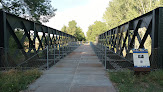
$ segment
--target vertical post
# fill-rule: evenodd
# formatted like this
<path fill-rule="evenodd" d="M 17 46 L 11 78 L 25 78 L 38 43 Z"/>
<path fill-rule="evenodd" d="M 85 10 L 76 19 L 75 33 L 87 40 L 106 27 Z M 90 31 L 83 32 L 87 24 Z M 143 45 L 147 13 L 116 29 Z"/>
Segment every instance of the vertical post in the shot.
<path fill-rule="evenodd" d="M 69 46 L 68 48 L 69 44 L 68 38 L 69 39 L 68 37 L 68 33 L 66 37 L 67 37 L 66 41 L 67 45 L 66 49 L 68 55 L 69 52 Z"/>
<path fill-rule="evenodd" d="M 102 52 L 103 56 L 102 54 L 102 61 L 104 65 L 105 63 L 105 53 L 104 40 L 104 35 L 106 34 L 102 34 L 102 40 L 103 38 L 102 45 Z M 103 53 L 104 53 L 104 54 L 103 55 Z"/>
<path fill-rule="evenodd" d="M 58 48 L 58 33 L 56 29 L 56 48 Z"/>
<path fill-rule="evenodd" d="M 67 54 L 67 45 L 68 47 L 67 40 L 67 34 L 65 34 L 65 51 Z"/>
<path fill-rule="evenodd" d="M 0 47 L 4 47 L 4 31 L 6 31 L 6 26 L 5 28 L 6 22 L 4 16 L 4 12 L 2 11 L 0 11 L 0 21 L 1 19 L 0 24 L 1 24 L 0 27 Z"/>
<path fill-rule="evenodd" d="M 4 19 L 4 12 L 2 11 L 0 11 L 0 21 L 1 19 L 0 24 L 1 24 L 0 27 L 0 66 L 4 66 L 2 64 L 2 55 L 1 54 L 3 53 L 4 45 L 4 32 L 6 29 L 5 24 L 6 26 Z M 7 55 L 7 54 L 6 53 L 6 55 Z M 5 61 L 6 63 L 6 60 Z"/>
<path fill-rule="evenodd" d="M 55 61 L 55 43 L 54 46 L 54 66 L 56 62 Z"/>
<path fill-rule="evenodd" d="M 158 62 L 157 60 L 158 64 L 158 68 L 159 68 L 163 69 L 163 35 L 162 37 L 163 33 L 163 7 L 160 7 L 159 10 L 159 15 L 158 22 L 159 20 L 158 31 Z M 157 25 L 157 24 L 156 23 L 156 25 Z"/>
<path fill-rule="evenodd" d="M 153 10 L 153 14 L 152 25 L 152 49 L 151 53 L 152 51 L 152 56 L 151 67 L 153 68 L 157 68 L 158 66 L 157 62 L 158 64 L 158 58 L 155 57 L 159 54 L 157 53 L 158 49 L 158 26 L 157 28 L 158 22 L 158 17 L 157 13 L 158 15 L 158 10 L 156 9 L 157 10 Z"/>
<path fill-rule="evenodd" d="M 8 65 L 8 59 L 7 57 L 8 49 L 7 49 L 9 45 L 8 39 L 9 41 L 8 34 L 9 36 L 7 28 L 6 25 L 7 27 L 6 22 L 6 13 L 4 11 L 0 11 L 0 21 L 1 19 L 0 24 L 1 24 L 0 27 L 0 48 L 1 46 L 4 50 L 5 60 L 5 64 Z M 0 59 L 0 65 L 2 63 Z M 1 60 L 1 55 L 0 58 Z"/>
<path fill-rule="evenodd" d="M 59 59 L 60 57 L 60 40 L 61 36 L 60 38 L 60 32 L 58 33 L 59 35 Z"/>
<path fill-rule="evenodd" d="M 68 51 L 69 54 L 71 50 L 69 49 L 71 49 L 70 46 L 71 44 L 70 39 L 70 35 L 68 35 L 68 49 L 69 53 Z"/>
<path fill-rule="evenodd" d="M 106 44 L 105 46 L 105 70 L 107 68 L 106 63 L 107 57 L 106 53 L 107 55 L 106 51 L 107 53 Z"/>
<path fill-rule="evenodd" d="M 59 59 L 60 57 L 60 43 L 59 45 Z"/>
<path fill-rule="evenodd" d="M 51 44 L 50 43 L 50 31 L 49 33 L 50 30 L 48 26 L 47 29 L 48 35 L 47 39 L 47 43 L 50 47 Z"/>
<path fill-rule="evenodd" d="M 154 68 L 159 68 L 163 69 L 163 48 L 162 50 L 163 44 L 163 38 L 162 34 L 163 36 L 163 30 L 162 32 L 163 26 L 163 8 L 161 7 L 159 8 L 158 8 L 154 10 L 153 11 L 152 27 L 152 59 L 151 66 Z"/>
<path fill-rule="evenodd" d="M 64 37 L 63 39 L 63 33 L 61 31 L 61 47 L 62 45 L 61 49 L 62 47 L 61 51 L 62 49 L 61 53 L 61 57 L 63 57 L 64 51 L 64 47 L 63 49 L 64 45 L 63 47 L 63 41 Z"/>
<path fill-rule="evenodd" d="M 36 33 L 37 35 L 36 28 L 36 24 L 37 23 L 33 22 L 33 29 L 34 33 L 33 44 L 33 49 L 35 53 L 36 51 L 36 43 L 35 45 L 36 37 Z"/>
<path fill-rule="evenodd" d="M 47 46 L 47 70 L 49 70 L 49 65 L 48 54 L 48 44 Z"/>

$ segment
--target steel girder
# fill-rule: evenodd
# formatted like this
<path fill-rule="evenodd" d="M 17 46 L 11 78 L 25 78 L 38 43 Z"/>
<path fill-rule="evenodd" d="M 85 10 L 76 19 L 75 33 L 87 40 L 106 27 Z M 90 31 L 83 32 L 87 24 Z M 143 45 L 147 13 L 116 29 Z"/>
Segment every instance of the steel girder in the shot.
<path fill-rule="evenodd" d="M 57 48 L 61 43 L 68 44 L 68 42 L 76 41 L 74 40 L 77 39 L 73 36 L 63 32 L 56 29 L 51 28 L 41 24 L 36 23 L 32 21 L 26 20 L 28 19 L 21 18 L 11 14 L 7 13 L 3 11 L 0 11 L 0 47 L 1 53 L 5 54 L 5 62 L 7 62 L 8 51 L 10 48 L 9 49 L 9 44 L 10 44 L 9 40 L 12 36 L 12 38 L 16 44 L 17 49 L 21 49 L 21 51 L 23 54 L 25 58 L 26 58 L 30 57 L 30 53 L 33 51 L 35 52 L 33 53 L 38 53 L 40 49 L 43 50 L 44 50 L 47 45 L 50 46 L 54 46 L 54 43 Z M 20 38 L 21 37 L 16 34 L 16 29 L 21 29 L 22 35 L 22 37 Z M 28 44 L 28 47 L 25 48 L 30 50 L 26 51 L 25 50 L 24 43 Z M 15 50 L 15 55 L 17 55 L 18 51 L 19 50 Z M 2 55 L 1 54 L 0 57 L 0 61 L 2 57 Z M 36 45 L 36 44 L 38 44 L 37 48 Z M 24 40 L 27 39 L 27 41 Z M 1 65 L 1 60 L 0 63 Z M 2 50 L 3 48 L 3 52 Z"/>
<path fill-rule="evenodd" d="M 145 45 L 146 41 L 147 43 L 147 38 L 151 38 L 151 44 L 150 42 L 151 49 L 149 51 L 151 50 L 150 61 L 152 68 L 163 68 L 163 7 L 159 7 L 143 15 L 125 23 L 121 25 L 107 31 L 108 32 L 103 33 L 98 36 L 98 43 L 108 46 L 108 48 L 121 56 L 124 56 L 126 59 L 131 60 L 132 60 L 131 50 L 135 48 L 137 44 L 136 45 L 136 40 L 138 43 L 138 47 L 136 48 L 146 48 Z M 139 28 L 146 28 L 146 30 L 144 34 L 140 34 L 139 32 Z"/>

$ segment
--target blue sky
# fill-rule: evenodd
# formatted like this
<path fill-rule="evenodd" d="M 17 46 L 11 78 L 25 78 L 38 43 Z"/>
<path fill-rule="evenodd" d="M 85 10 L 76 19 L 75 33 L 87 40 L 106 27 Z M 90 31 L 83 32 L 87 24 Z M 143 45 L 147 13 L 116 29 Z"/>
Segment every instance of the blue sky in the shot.
<path fill-rule="evenodd" d="M 85 34 L 86 35 L 87 30 L 88 32 L 88 27 L 94 23 L 96 21 L 103 21 L 103 15 L 106 10 L 107 7 L 110 0 L 50 0 L 52 1 L 52 5 L 53 7 L 58 9 L 55 13 L 57 14 L 52 18 L 50 19 L 48 23 L 44 24 L 46 25 L 56 29 L 61 30 L 61 28 L 65 25 L 67 26 L 69 21 L 75 20 L 77 22 L 77 26 L 81 27 L 83 31 Z"/>

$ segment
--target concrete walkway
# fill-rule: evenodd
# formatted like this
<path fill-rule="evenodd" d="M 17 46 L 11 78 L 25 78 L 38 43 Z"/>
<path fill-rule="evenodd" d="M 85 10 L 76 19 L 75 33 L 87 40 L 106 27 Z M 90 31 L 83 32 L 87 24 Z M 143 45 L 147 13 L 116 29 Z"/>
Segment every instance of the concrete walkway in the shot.
<path fill-rule="evenodd" d="M 56 65 L 50 68 L 49 70 L 45 71 L 43 75 L 34 83 L 29 86 L 29 90 L 33 92 L 33 91 L 36 92 L 115 92 L 115 90 L 111 82 L 108 78 L 106 74 L 106 72 L 103 66 L 99 61 L 99 60 L 92 49 L 89 45 L 83 45 L 79 47 L 74 51 L 63 59 L 59 61 Z"/>

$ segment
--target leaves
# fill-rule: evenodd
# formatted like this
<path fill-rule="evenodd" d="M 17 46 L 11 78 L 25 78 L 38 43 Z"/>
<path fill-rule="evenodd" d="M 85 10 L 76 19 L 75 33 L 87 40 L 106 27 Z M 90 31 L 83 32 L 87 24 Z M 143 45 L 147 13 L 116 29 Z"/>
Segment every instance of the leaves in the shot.
<path fill-rule="evenodd" d="M 74 36 L 80 41 L 85 40 L 85 36 L 84 33 L 83 33 L 81 28 L 76 26 L 78 25 L 77 24 L 75 20 L 73 20 L 69 22 L 68 27 L 67 27 L 64 25 L 61 30 L 62 31 Z"/>
<path fill-rule="evenodd" d="M 96 37 L 100 34 L 106 31 L 107 31 L 107 27 L 106 23 L 99 21 L 95 21 L 94 24 L 89 26 L 87 33 L 87 40 L 90 41 L 94 42 Z"/>
<path fill-rule="evenodd" d="M 119 25 L 131 20 L 132 19 L 133 19 L 150 11 L 160 6 L 162 1 L 163 0 L 112 0 L 109 4 L 103 16 L 103 18 L 107 24 L 109 28 L 110 29 L 111 29 Z"/>
<path fill-rule="evenodd" d="M 152 10 L 160 6 L 163 6 L 163 0 L 114 0 L 110 1 L 103 16 L 104 21 L 106 22 L 102 23 L 104 22 L 97 22 L 97 21 L 92 25 L 90 25 L 87 33 L 87 39 L 90 41 L 95 41 L 95 38 L 100 34 L 108 30 L 109 29 L 111 29 L 118 26 L 135 18 Z"/>
<path fill-rule="evenodd" d="M 57 10 L 53 8 L 50 3 L 52 2 L 49 0 L 1 0 L 2 6 L 3 6 L 3 10 L 9 13 L 11 13 L 17 16 L 25 18 L 39 23 L 44 22 L 48 22 L 48 21 L 51 17 L 55 16 L 55 13 L 53 13 Z"/>

